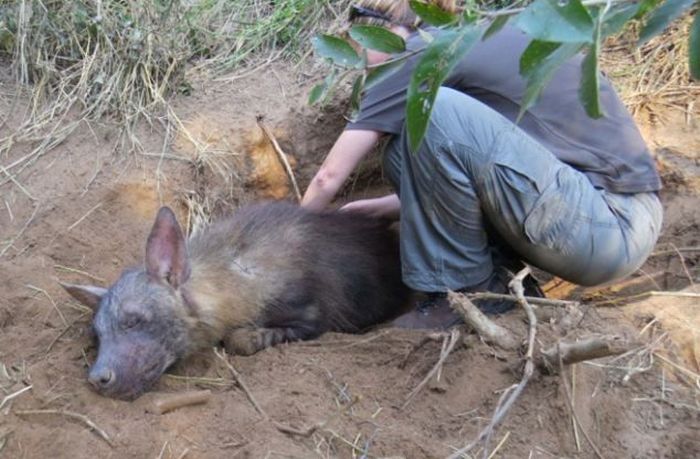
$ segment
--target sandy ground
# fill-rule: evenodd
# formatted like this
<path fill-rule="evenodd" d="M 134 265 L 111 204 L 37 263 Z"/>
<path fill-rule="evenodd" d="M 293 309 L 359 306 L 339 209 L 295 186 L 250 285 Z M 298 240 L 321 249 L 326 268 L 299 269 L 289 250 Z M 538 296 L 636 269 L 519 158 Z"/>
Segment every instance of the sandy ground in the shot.
<path fill-rule="evenodd" d="M 186 217 L 188 208 L 216 215 L 259 198 L 291 196 L 288 181 L 255 123 L 255 115 L 262 115 L 292 160 L 302 190 L 344 123 L 337 106 L 321 111 L 304 107 L 309 81 L 292 77 L 284 64 L 274 64 L 248 78 L 196 87 L 192 96 L 175 100 L 175 109 L 191 136 L 178 135 L 164 153 L 163 132 L 148 126 L 140 132 L 143 154 L 114 151 L 117 133 L 107 125 L 81 125 L 69 139 L 15 176 L 14 184 L 0 175 L 0 400 L 31 386 L 0 406 L 0 456 L 11 458 L 155 457 L 168 458 L 299 457 L 443 457 L 469 442 L 489 421 L 502 392 L 521 378 L 520 355 L 499 351 L 464 332 L 437 376 L 404 407 L 407 397 L 439 359 L 443 336 L 413 350 L 426 333 L 384 329 L 360 336 L 330 334 L 317 341 L 279 346 L 249 357 L 229 358 L 271 420 L 302 430 L 323 422 L 306 436 L 282 432 L 256 412 L 221 360 L 208 350 L 171 369 L 152 392 L 133 402 L 114 401 L 95 394 L 86 382 L 86 370 L 96 353 L 87 331 L 92 313 L 69 299 L 56 280 L 109 285 L 124 267 L 140 263 L 146 235 L 158 206 L 168 203 Z M 640 347 L 620 359 L 575 365 L 564 373 L 574 392 L 573 403 L 580 422 L 604 457 L 696 457 L 700 454 L 698 393 L 700 314 L 698 299 L 664 296 L 622 306 L 626 296 L 649 290 L 677 291 L 698 278 L 700 233 L 697 162 L 697 124 L 673 123 L 645 127 L 645 135 L 658 154 L 666 185 L 663 196 L 667 219 L 657 253 L 629 283 L 597 291 L 569 289 L 567 294 L 589 299 L 584 319 L 568 339 L 590 333 L 619 335 L 640 341 Z M 537 373 L 491 441 L 491 449 L 503 441 L 495 457 L 596 457 L 580 428 L 574 429 L 561 376 Z M 212 389 L 210 402 L 160 415 L 147 411 L 155 396 L 198 388 Z M 0 81 L 0 113 L 12 113 L 0 133 L 7 136 L 22 118 L 23 101 L 5 74 Z M 345 191 L 354 196 L 376 193 L 384 184 L 372 160 Z M 515 311 L 499 323 L 525 336 L 525 315 Z M 20 144 L 0 159 L 4 166 L 22 158 L 34 146 Z M 544 322 L 540 336 L 543 346 L 554 344 L 558 335 Z M 109 444 L 81 420 L 62 411 L 83 415 L 108 435 Z"/>

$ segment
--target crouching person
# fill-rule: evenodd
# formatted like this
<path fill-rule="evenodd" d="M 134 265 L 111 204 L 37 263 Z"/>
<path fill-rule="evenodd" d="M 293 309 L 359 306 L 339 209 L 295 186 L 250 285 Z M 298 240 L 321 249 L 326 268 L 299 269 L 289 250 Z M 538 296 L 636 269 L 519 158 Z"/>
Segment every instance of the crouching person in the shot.
<path fill-rule="evenodd" d="M 346 126 L 306 191 L 301 205 L 313 210 L 324 210 L 361 159 L 371 151 L 383 136 L 391 136 L 384 152 L 384 168 L 397 194 L 352 202 L 342 208 L 346 211 L 400 219 L 402 278 L 408 286 L 426 295 L 412 311 L 394 321 L 397 326 L 412 328 L 446 328 L 460 322 L 460 317 L 450 309 L 445 297 L 446 290 L 506 292 L 508 279 L 505 269 L 516 270 L 521 260 L 576 284 L 591 286 L 622 278 L 639 268 L 654 248 L 662 223 L 662 207 L 657 195 L 661 182 L 653 160 L 635 124 L 607 79 L 600 77 L 600 100 L 606 116 L 599 119 L 589 118 L 578 100 L 582 55 L 574 56 L 558 70 L 536 104 L 515 124 L 527 84 L 519 73 L 519 59 L 530 40 L 519 30 L 507 26 L 493 36 L 477 43 L 453 70 L 437 94 L 427 132 L 418 151 L 410 153 L 405 125 L 406 89 L 421 52 L 409 57 L 405 66 L 364 93 L 358 117 Z M 405 1 L 363 0 L 351 8 L 351 23 L 383 26 L 405 38 L 409 54 L 425 45 L 417 29 L 423 27 Z M 477 305 L 487 313 L 504 313 L 513 304 L 490 300 Z M 369 64 L 379 64 L 390 56 L 367 49 Z M 541 295 L 534 279 L 526 280 L 526 295 Z M 454 9 L 454 1 L 439 1 L 444 9 Z M 434 37 L 442 33 L 437 28 L 425 27 Z"/>

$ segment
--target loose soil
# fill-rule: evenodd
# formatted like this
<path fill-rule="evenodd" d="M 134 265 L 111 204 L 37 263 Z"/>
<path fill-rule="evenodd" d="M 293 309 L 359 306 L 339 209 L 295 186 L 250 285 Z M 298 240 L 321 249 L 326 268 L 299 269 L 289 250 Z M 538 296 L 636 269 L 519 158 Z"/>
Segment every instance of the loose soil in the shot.
<path fill-rule="evenodd" d="M 0 175 L 0 398 L 31 387 L 0 406 L 0 456 L 11 458 L 155 457 L 166 458 L 297 457 L 444 457 L 471 441 L 489 421 L 502 392 L 521 378 L 520 356 L 490 347 L 465 331 L 439 373 L 404 409 L 405 399 L 437 362 L 444 338 L 437 337 L 411 352 L 427 334 L 384 328 L 360 336 L 329 334 L 316 341 L 279 346 L 248 357 L 229 357 L 258 402 L 274 421 L 301 430 L 323 423 L 307 436 L 283 433 L 256 411 L 221 360 L 210 349 L 173 367 L 151 392 L 131 403 L 104 398 L 90 390 L 85 373 L 96 352 L 88 332 L 92 312 L 71 301 L 56 281 L 109 285 L 124 267 L 140 263 L 146 235 L 159 205 L 172 205 L 189 227 L 251 201 L 292 196 L 290 185 L 273 151 L 255 123 L 260 114 L 291 158 L 299 185 L 303 190 L 344 124 L 342 103 L 334 103 L 322 110 L 307 108 L 304 101 L 311 83 L 284 64 L 273 64 L 244 79 L 195 86 L 192 96 L 178 98 L 173 104 L 190 135 L 176 134 L 170 147 L 163 149 L 164 132 L 145 126 L 139 133 L 141 153 L 114 151 L 118 133 L 109 125 L 83 124 L 69 139 L 16 176 L 13 184 Z M 581 290 L 550 281 L 550 295 L 586 298 L 584 319 L 568 339 L 588 334 L 616 334 L 640 342 L 640 347 L 621 358 L 576 365 L 564 373 L 574 391 L 574 408 L 583 426 L 604 457 L 698 457 L 699 453 L 700 308 L 699 298 L 659 296 L 636 303 L 627 298 L 649 290 L 678 291 L 698 279 L 700 236 L 697 127 L 682 120 L 643 128 L 657 155 L 666 186 L 662 195 L 667 217 L 657 252 L 631 281 L 602 289 Z M 501 442 L 495 457 L 595 457 L 580 428 L 574 430 L 561 376 L 536 374 L 490 442 L 491 449 Z M 155 396 L 199 388 L 212 389 L 210 402 L 158 415 L 147 410 Z M 0 136 L 9 135 L 21 120 L 26 101 L 5 74 L 0 77 L 0 113 L 8 117 Z M 386 188 L 375 158 L 367 161 L 345 190 L 343 199 L 376 194 Z M 525 336 L 525 315 L 517 310 L 498 322 Z M 85 416 L 109 436 L 112 446 L 80 420 L 59 414 L 66 411 Z M 4 166 L 24 156 L 33 146 L 20 144 L 0 160 Z M 548 323 L 540 325 L 542 345 L 553 345 L 558 337 Z M 51 412 L 21 414 L 26 410 L 55 410 Z"/>

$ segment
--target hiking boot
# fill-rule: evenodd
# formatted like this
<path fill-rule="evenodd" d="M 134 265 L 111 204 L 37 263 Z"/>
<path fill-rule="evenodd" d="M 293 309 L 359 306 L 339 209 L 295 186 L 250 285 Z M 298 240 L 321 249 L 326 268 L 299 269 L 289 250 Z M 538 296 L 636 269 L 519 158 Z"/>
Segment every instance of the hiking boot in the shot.
<path fill-rule="evenodd" d="M 445 292 L 432 292 L 426 294 L 424 299 L 417 302 L 413 310 L 400 316 L 393 321 L 392 325 L 400 328 L 417 329 L 439 329 L 444 330 L 463 323 L 462 316 L 451 308 Z M 474 293 L 486 291 L 493 293 L 509 294 L 508 284 L 510 277 L 505 269 L 496 269 L 489 279 L 474 287 L 456 290 L 460 293 Z M 515 308 L 516 304 L 513 300 L 490 299 L 481 299 L 472 301 L 484 314 L 502 314 Z M 535 279 L 531 276 L 527 276 L 523 282 L 525 296 L 538 297 L 545 297 Z"/>
<path fill-rule="evenodd" d="M 442 330 L 450 328 L 463 322 L 461 316 L 452 309 L 449 304 L 446 293 L 442 292 L 433 292 L 425 294 L 426 298 L 417 302 L 416 306 L 413 310 L 398 317 L 391 324 L 396 327 L 411 329 L 438 329 Z"/>

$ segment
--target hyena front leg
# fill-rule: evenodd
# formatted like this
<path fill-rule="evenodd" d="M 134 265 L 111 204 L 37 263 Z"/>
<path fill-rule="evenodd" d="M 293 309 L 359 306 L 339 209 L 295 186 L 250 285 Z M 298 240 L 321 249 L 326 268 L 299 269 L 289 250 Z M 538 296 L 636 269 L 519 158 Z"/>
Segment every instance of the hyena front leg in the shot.
<path fill-rule="evenodd" d="M 315 337 L 319 334 L 305 327 L 287 327 L 265 328 L 244 328 L 232 329 L 223 339 L 226 350 L 229 354 L 246 355 L 252 355 L 268 347 L 274 346 L 280 343 L 308 339 Z"/>

